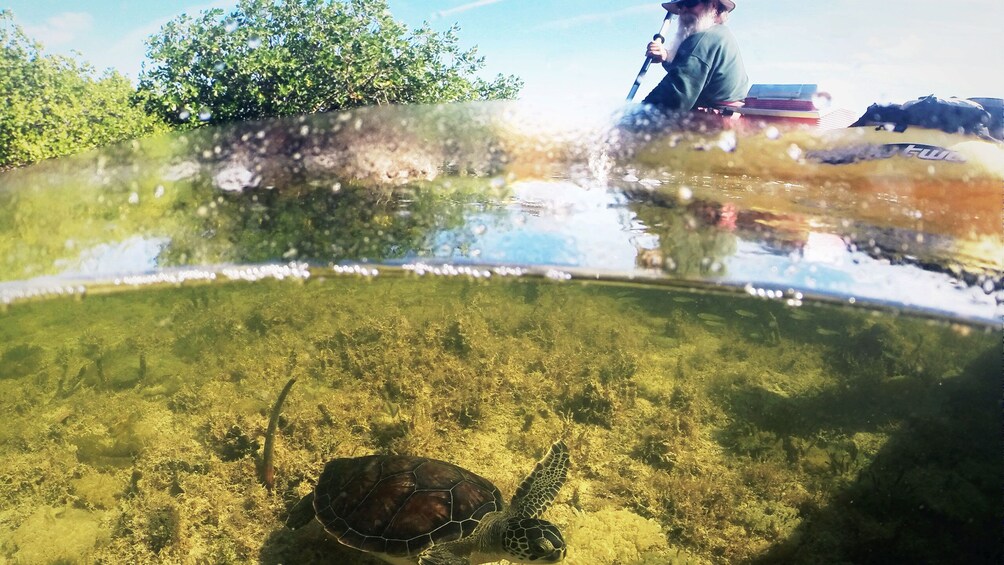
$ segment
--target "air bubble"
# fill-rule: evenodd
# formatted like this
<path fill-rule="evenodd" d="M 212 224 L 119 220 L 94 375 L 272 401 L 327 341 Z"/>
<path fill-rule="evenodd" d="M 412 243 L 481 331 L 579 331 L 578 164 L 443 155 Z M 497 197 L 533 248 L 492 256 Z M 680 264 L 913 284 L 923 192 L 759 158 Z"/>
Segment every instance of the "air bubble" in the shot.
<path fill-rule="evenodd" d="M 799 146 L 795 144 L 791 144 L 787 150 L 787 155 L 793 160 L 797 161 L 801 159 L 803 155 L 803 151 Z"/>
<path fill-rule="evenodd" d="M 812 96 L 812 104 L 817 110 L 821 110 L 829 108 L 832 104 L 832 100 L 831 96 L 827 93 L 823 92 L 824 93 L 817 93 Z"/>
<path fill-rule="evenodd" d="M 731 131 L 727 131 L 722 133 L 717 142 L 716 146 L 722 150 L 722 151 L 730 153 L 735 151 L 737 147 L 737 138 L 735 132 Z"/>

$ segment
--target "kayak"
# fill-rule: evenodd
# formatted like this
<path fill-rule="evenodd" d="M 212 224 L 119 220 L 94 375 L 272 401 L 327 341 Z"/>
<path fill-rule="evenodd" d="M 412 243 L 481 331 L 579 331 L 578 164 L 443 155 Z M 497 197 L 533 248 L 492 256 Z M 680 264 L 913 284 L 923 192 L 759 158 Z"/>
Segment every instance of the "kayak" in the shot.
<path fill-rule="evenodd" d="M 698 127 L 683 127 L 692 134 L 685 140 L 678 129 L 648 145 L 641 157 L 651 163 L 710 173 L 740 173 L 803 181 L 844 179 L 852 182 L 881 183 L 925 182 L 998 184 L 1004 179 L 1004 144 L 991 135 L 1001 136 L 1001 99 L 942 100 L 930 95 L 902 105 L 873 105 L 859 118 L 847 110 L 829 108 L 831 97 L 813 84 L 755 84 L 742 104 L 716 108 L 711 115 L 719 124 L 708 124 L 708 119 L 698 119 Z"/>
<path fill-rule="evenodd" d="M 993 140 L 923 128 L 910 128 L 899 132 L 880 127 L 855 127 L 840 129 L 822 129 L 725 118 L 720 132 L 674 132 L 655 138 L 639 151 L 636 158 L 642 163 L 703 174 L 741 174 L 768 177 L 778 180 L 814 181 L 840 181 L 873 185 L 911 182 L 957 184 L 994 185 L 998 191 L 1004 178 L 1004 144 Z"/>
<path fill-rule="evenodd" d="M 674 178 L 697 189 L 704 183 L 712 183 L 746 205 L 771 209 L 780 189 L 789 193 L 785 201 L 803 203 L 805 208 L 791 208 L 792 213 L 824 206 L 858 220 L 961 237 L 1000 250 L 1002 205 L 1001 191 L 1004 186 L 1004 143 L 990 136 L 959 133 L 901 123 L 893 124 L 853 118 L 827 119 L 828 114 L 810 109 L 818 100 L 812 89 L 800 88 L 797 100 L 770 100 L 766 109 L 756 105 L 707 114 L 690 113 L 682 127 L 669 127 L 631 138 L 630 161 L 640 168 L 638 172 L 652 178 Z M 929 112 L 915 121 L 927 120 Z"/>

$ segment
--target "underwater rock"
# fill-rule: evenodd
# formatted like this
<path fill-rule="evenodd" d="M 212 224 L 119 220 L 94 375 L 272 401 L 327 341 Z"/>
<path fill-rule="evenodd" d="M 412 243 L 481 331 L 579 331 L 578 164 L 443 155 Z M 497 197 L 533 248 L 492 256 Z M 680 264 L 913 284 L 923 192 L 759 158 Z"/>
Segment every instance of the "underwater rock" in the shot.
<path fill-rule="evenodd" d="M 143 445 L 133 437 L 112 438 L 101 434 L 87 434 L 73 440 L 78 461 L 99 468 L 125 468 L 131 466 L 134 460 L 143 450 Z"/>
<path fill-rule="evenodd" d="M 38 563 L 83 564 L 91 562 L 90 556 L 94 550 L 110 540 L 111 532 L 101 526 L 102 518 L 99 513 L 73 508 L 58 508 L 47 506 L 38 509 L 13 533 L 12 540 L 17 549 L 13 556 L 13 563 Z M 58 532 L 58 539 L 54 539 L 54 532 Z"/>
<path fill-rule="evenodd" d="M 88 505 L 95 508 L 108 510 L 115 508 L 118 499 L 122 494 L 126 486 L 123 481 L 117 479 L 114 475 L 97 472 L 91 472 L 71 481 L 75 494 Z"/>
<path fill-rule="evenodd" d="M 570 565 L 604 565 L 639 563 L 646 556 L 658 555 L 660 560 L 647 562 L 668 563 L 671 552 L 664 533 L 657 521 L 643 517 L 624 509 L 604 509 L 593 512 L 582 512 L 564 508 L 553 508 L 552 515 L 556 521 L 567 522 L 563 529 L 564 535 L 571 549 L 563 563 Z"/>

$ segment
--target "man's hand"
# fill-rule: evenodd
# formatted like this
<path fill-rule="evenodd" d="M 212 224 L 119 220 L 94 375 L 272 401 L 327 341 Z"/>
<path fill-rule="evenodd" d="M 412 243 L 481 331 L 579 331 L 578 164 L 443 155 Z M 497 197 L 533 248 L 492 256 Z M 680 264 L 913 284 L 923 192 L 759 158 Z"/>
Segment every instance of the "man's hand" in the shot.
<path fill-rule="evenodd" d="M 654 61 L 654 62 L 659 63 L 665 62 L 669 57 L 668 52 L 664 45 L 661 41 L 653 41 L 648 44 L 646 55 Z"/>

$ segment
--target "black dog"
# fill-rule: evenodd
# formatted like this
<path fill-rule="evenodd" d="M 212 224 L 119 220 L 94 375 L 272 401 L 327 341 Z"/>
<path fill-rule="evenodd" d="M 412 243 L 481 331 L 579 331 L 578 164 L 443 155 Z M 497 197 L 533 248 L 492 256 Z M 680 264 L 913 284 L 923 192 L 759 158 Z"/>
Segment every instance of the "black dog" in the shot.
<path fill-rule="evenodd" d="M 873 104 L 866 111 L 851 127 L 874 125 L 893 125 L 895 132 L 905 131 L 909 126 L 914 126 L 941 130 L 946 132 L 976 135 L 986 137 L 991 137 L 990 126 L 994 121 L 990 113 L 980 104 L 974 101 L 962 99 L 943 99 L 930 95 L 901 105 L 885 105 Z"/>

